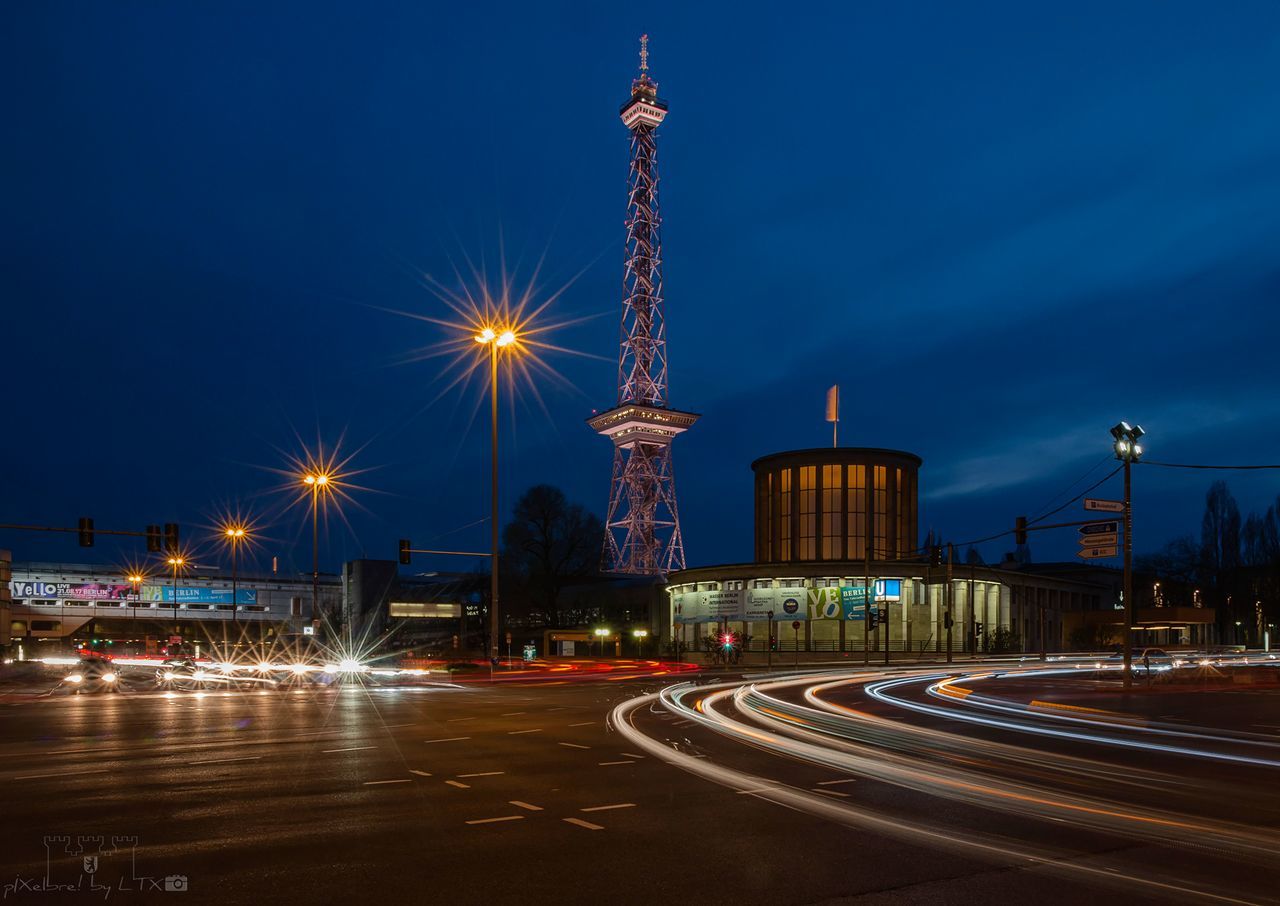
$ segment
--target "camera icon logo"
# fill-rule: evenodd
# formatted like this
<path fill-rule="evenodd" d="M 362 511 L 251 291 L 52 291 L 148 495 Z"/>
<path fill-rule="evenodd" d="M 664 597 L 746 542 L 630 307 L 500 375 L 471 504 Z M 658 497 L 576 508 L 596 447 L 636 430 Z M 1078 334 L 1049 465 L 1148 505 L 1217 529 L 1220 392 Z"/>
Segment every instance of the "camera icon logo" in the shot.
<path fill-rule="evenodd" d="M 175 891 L 184 892 L 188 890 L 188 878 L 184 875 L 169 875 L 164 878 L 164 891 Z"/>

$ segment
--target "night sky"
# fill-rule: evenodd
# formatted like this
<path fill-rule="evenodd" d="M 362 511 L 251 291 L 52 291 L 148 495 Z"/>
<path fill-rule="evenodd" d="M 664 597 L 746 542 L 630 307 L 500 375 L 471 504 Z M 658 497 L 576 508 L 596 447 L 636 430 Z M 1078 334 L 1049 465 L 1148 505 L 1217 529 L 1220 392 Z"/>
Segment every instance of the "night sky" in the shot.
<path fill-rule="evenodd" d="M 422 546 L 482 548 L 486 541 L 488 438 L 479 383 L 442 396 L 441 361 L 404 362 L 446 332 L 387 310 L 447 315 L 422 276 L 449 284 L 469 257 L 495 276 L 502 260 L 524 282 L 540 257 L 542 297 L 580 275 L 545 314 L 550 321 L 584 320 L 555 333 L 555 343 L 600 357 L 547 356 L 573 387 L 543 382 L 504 415 L 504 510 L 529 484 L 551 482 L 599 513 L 606 506 L 611 450 L 582 420 L 615 402 L 628 136 L 616 115 L 635 73 L 638 35 L 651 34 L 651 69 L 672 109 L 659 137 L 672 404 L 704 415 L 675 451 L 689 565 L 750 559 L 751 460 L 766 453 L 830 443 L 822 399 L 830 383 L 843 386 L 842 443 L 908 449 L 924 457 L 921 525 L 959 541 L 999 531 L 1106 474 L 1110 426 L 1123 417 L 1146 427 L 1151 460 L 1212 463 L 1280 461 L 1276 353 L 1280 283 L 1280 9 L 1273 3 L 1045 4 L 445 4 L 415 3 L 9 3 L 1 10 L 7 127 L 0 151 L 6 185 L 2 241 L 5 442 L 0 445 L 0 521 L 129 528 L 170 520 L 197 527 L 237 504 L 266 522 L 260 562 L 279 556 L 282 571 L 310 568 L 306 515 L 277 492 L 285 453 L 343 437 L 365 488 L 323 540 L 324 569 L 355 556 L 393 557 L 398 536 Z M 1197 528 L 1211 474 L 1140 467 L 1135 476 L 1136 549 L 1143 551 Z M 0 533 L 16 559 L 119 562 L 141 547 L 107 541 L 83 553 L 72 538 Z M 1272 472 L 1228 476 L 1243 511 L 1265 508 L 1279 491 Z M 1074 531 L 1032 539 L 1037 561 L 1072 556 Z M 999 541 L 981 548 L 990 561 L 1012 545 Z"/>

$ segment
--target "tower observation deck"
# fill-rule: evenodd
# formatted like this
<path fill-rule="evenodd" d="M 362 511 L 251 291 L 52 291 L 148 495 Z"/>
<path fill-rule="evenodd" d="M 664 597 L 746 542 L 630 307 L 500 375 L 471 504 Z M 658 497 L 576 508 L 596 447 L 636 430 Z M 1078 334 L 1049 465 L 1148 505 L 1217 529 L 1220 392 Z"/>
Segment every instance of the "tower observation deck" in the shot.
<path fill-rule="evenodd" d="M 663 576 L 686 565 L 678 515 L 671 451 L 672 439 L 693 425 L 700 416 L 668 406 L 668 379 L 661 260 L 656 131 L 667 115 L 668 105 L 657 96 L 658 84 L 648 76 L 648 35 L 641 37 L 640 72 L 632 84 L 630 99 L 621 107 L 620 116 L 631 135 L 631 148 L 617 405 L 588 419 L 590 427 L 614 443 L 614 459 L 603 555 L 604 570 L 617 573 Z"/>

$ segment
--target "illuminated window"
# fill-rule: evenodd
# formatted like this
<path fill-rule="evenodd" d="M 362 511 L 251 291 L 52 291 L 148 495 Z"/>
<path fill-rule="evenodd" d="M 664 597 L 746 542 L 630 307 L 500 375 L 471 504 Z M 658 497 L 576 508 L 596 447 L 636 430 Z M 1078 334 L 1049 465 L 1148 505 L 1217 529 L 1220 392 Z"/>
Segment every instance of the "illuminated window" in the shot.
<path fill-rule="evenodd" d="M 791 556 L 792 474 L 790 469 L 782 469 L 779 474 L 779 498 L 778 513 L 779 517 L 778 546 L 778 560 L 791 560 Z"/>
<path fill-rule="evenodd" d="M 873 500 L 873 540 L 872 555 L 873 559 L 877 557 L 886 558 L 887 554 L 886 526 L 887 520 L 886 508 L 887 504 L 887 466 L 873 466 L 874 477 Z"/>
<path fill-rule="evenodd" d="M 847 558 L 853 560 L 862 560 L 866 553 L 866 467 L 862 465 L 848 465 L 847 470 L 847 516 L 848 532 L 846 554 Z"/>
<path fill-rule="evenodd" d="M 903 494 L 904 486 L 903 470 L 899 467 L 894 469 L 894 506 L 896 535 L 892 552 L 892 556 L 896 557 L 905 555 L 909 549 L 906 540 L 907 521 L 905 517 L 905 503 Z"/>
<path fill-rule="evenodd" d="M 774 525 L 772 516 L 773 488 L 773 472 L 766 472 L 759 480 L 757 486 L 758 495 L 756 520 L 757 528 L 757 561 L 766 562 L 772 560 L 772 542 Z"/>
<path fill-rule="evenodd" d="M 842 478 L 844 468 L 839 465 L 823 465 L 822 470 L 822 559 L 827 560 L 840 559 L 842 555 L 841 521 L 843 504 L 841 499 L 843 483 Z"/>
<path fill-rule="evenodd" d="M 800 478 L 799 501 L 799 560 L 816 560 L 817 514 L 817 466 L 805 466 L 799 468 Z"/>

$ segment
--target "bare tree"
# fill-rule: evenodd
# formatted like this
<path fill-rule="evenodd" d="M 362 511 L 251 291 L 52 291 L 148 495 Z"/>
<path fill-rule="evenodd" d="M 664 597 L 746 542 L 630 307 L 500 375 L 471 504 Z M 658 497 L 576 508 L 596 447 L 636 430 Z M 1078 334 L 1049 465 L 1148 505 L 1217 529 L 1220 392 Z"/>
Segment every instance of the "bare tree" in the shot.
<path fill-rule="evenodd" d="M 597 573 L 603 538 L 603 526 L 599 518 L 578 504 L 571 504 L 560 489 L 547 485 L 537 485 L 525 492 L 514 505 L 512 521 L 503 530 L 503 565 L 514 573 L 522 586 L 533 610 L 537 612 L 548 627 L 559 627 L 561 594 L 567 584 Z"/>
<path fill-rule="evenodd" d="M 1241 521 L 1237 504 L 1224 481 L 1213 482 L 1206 496 L 1206 509 L 1202 520 L 1201 543 L 1205 569 L 1216 585 L 1222 585 L 1226 575 L 1238 567 L 1240 560 L 1240 543 Z"/>

